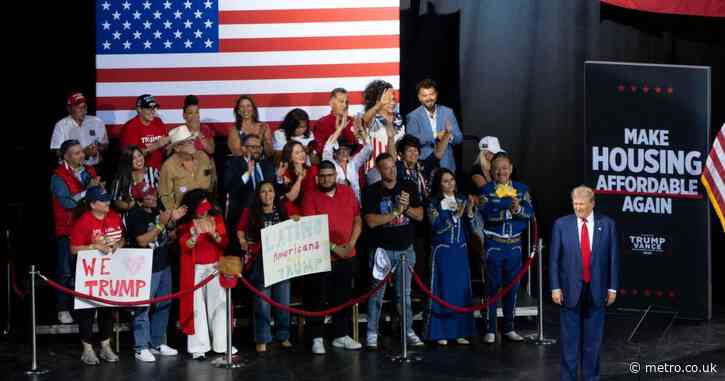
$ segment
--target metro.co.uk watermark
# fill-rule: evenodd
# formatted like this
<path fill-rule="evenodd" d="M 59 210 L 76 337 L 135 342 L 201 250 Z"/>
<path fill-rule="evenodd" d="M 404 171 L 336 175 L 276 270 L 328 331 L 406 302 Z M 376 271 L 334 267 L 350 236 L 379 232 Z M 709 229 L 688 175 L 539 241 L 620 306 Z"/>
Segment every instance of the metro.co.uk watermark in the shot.
<path fill-rule="evenodd" d="M 638 362 L 633 362 L 629 364 L 629 371 L 634 374 L 644 373 L 645 374 L 718 374 L 720 369 L 719 365 L 714 363 L 700 364 L 671 364 L 667 363 L 653 364 L 645 364 L 643 365 Z"/>

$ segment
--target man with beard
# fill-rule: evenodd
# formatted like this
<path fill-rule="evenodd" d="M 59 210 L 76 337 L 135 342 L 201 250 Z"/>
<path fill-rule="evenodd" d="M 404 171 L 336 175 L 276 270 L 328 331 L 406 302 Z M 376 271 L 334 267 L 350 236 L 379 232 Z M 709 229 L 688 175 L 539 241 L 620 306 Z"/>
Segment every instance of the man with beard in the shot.
<path fill-rule="evenodd" d="M 262 158 L 263 148 L 261 138 L 254 134 L 245 134 L 242 143 L 243 156 L 232 156 L 226 159 L 224 178 L 224 188 L 227 193 L 228 201 L 226 221 L 229 231 L 236 231 L 243 209 L 250 206 L 255 194 L 258 185 L 264 181 L 274 181 L 275 177 L 274 165 L 270 160 Z M 238 242 L 235 236 L 230 235 L 230 247 L 233 252 L 238 248 Z"/>
<path fill-rule="evenodd" d="M 411 134 L 419 139 L 421 146 L 420 158 L 424 159 L 432 155 L 436 149 L 436 145 L 446 131 L 450 134 L 450 139 L 446 139 L 444 152 L 440 161 L 440 166 L 449 169 L 455 173 L 456 169 L 452 146 L 460 144 L 463 138 L 454 113 L 449 107 L 437 104 L 438 91 L 436 83 L 430 79 L 426 79 L 417 84 L 417 96 L 421 105 L 406 116 L 407 134 Z"/>
<path fill-rule="evenodd" d="M 322 310 L 327 301 L 332 306 L 341 304 L 350 299 L 352 295 L 353 259 L 356 253 L 355 246 L 361 233 L 362 222 L 356 197 L 350 186 L 336 183 L 337 174 L 334 163 L 325 159 L 319 165 L 316 190 L 305 195 L 302 206 L 302 215 L 309 216 L 327 214 L 328 220 L 332 267 L 332 272 L 314 274 L 305 278 L 304 299 L 305 305 L 312 310 Z M 335 338 L 332 342 L 333 347 L 355 350 L 362 348 L 361 344 L 350 337 L 350 308 L 337 312 L 332 317 Z M 312 353 L 317 354 L 326 354 L 323 340 L 324 318 L 309 318 L 307 330 L 313 339 Z"/>

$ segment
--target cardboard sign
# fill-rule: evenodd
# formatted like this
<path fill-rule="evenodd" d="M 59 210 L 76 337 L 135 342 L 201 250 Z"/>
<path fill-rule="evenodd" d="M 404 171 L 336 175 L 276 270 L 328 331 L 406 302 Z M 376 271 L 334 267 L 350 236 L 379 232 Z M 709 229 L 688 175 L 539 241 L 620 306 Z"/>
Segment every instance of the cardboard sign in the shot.
<path fill-rule="evenodd" d="M 106 255 L 96 250 L 78 251 L 76 270 L 75 290 L 81 293 L 115 301 L 138 301 L 150 299 L 150 294 L 153 254 L 153 249 L 118 249 L 113 255 Z M 74 309 L 80 309 L 93 308 L 107 306 L 114 307 L 106 304 L 79 298 L 75 298 Z"/>
<path fill-rule="evenodd" d="M 331 271 L 328 219 L 327 215 L 313 216 L 303 217 L 297 222 L 290 220 L 262 229 L 261 233 L 262 245 L 262 256 L 264 272 L 264 283 L 266 287 L 285 280 L 314 273 Z"/>

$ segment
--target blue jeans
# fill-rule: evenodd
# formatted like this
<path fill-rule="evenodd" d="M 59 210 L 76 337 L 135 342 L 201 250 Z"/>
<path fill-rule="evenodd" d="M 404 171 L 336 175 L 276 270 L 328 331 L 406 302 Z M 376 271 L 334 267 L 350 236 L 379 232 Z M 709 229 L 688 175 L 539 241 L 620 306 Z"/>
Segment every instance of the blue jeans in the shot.
<path fill-rule="evenodd" d="M 395 280 L 395 293 L 394 300 L 396 305 L 400 305 L 400 295 L 401 287 L 404 291 L 405 297 L 405 304 L 404 311 L 406 318 L 406 332 L 409 335 L 414 333 L 412 326 L 413 322 L 412 316 L 411 297 L 411 275 L 408 269 L 398 268 L 394 276 Z M 367 330 L 368 334 L 377 334 L 379 321 L 384 294 L 387 286 L 384 286 L 371 297 L 368 303 L 367 322 Z M 399 265 L 401 256 L 405 254 L 406 260 L 406 266 L 415 266 L 416 258 L 415 252 L 412 245 L 402 251 L 384 250 L 389 259 L 392 267 Z M 370 261 L 371 269 L 374 264 L 376 248 L 371 249 Z M 405 285 L 402 285 L 401 273 L 406 272 L 406 280 Z M 377 287 L 380 281 L 373 279 L 374 283 L 373 287 Z"/>
<path fill-rule="evenodd" d="M 486 284 L 485 291 L 487 297 L 491 297 L 496 294 L 501 287 L 505 287 L 512 282 L 513 279 L 520 269 L 522 258 L 522 251 L 520 243 L 514 244 L 505 244 L 497 242 L 491 239 L 486 239 L 487 262 L 486 267 Z M 514 330 L 514 313 L 518 288 L 518 283 L 511 288 L 511 289 L 503 298 L 503 312 L 504 318 L 501 332 L 506 333 Z M 488 306 L 487 317 L 486 333 L 496 333 L 497 307 L 497 303 Z"/>
<path fill-rule="evenodd" d="M 253 267 L 250 276 L 256 287 L 266 295 L 271 297 L 274 301 L 282 304 L 289 305 L 290 301 L 290 282 L 286 281 L 280 282 L 264 289 L 264 281 L 262 265 L 262 258 L 258 257 Z M 254 335 L 256 343 L 268 343 L 272 341 L 271 326 L 271 305 L 255 295 L 253 298 L 254 310 Z M 276 333 L 275 337 L 277 341 L 284 341 L 289 340 L 290 334 L 290 313 L 276 308 L 275 309 L 275 319 Z"/>
<path fill-rule="evenodd" d="M 75 278 L 76 256 L 70 253 L 70 241 L 68 236 L 56 237 L 57 250 L 56 259 L 56 276 L 58 283 L 70 289 L 75 289 Z M 56 299 L 57 303 L 57 311 L 73 311 L 73 297 L 59 291 L 58 290 Z"/>
<path fill-rule="evenodd" d="M 134 348 L 137 352 L 150 346 L 156 348 L 162 344 L 163 337 L 166 333 L 171 305 L 170 300 L 153 305 L 154 310 L 149 321 L 150 307 L 135 308 L 133 311 L 133 322 Z M 151 283 L 150 298 L 155 298 L 169 294 L 172 290 L 172 277 L 170 268 L 166 267 L 165 269 L 152 274 Z"/>

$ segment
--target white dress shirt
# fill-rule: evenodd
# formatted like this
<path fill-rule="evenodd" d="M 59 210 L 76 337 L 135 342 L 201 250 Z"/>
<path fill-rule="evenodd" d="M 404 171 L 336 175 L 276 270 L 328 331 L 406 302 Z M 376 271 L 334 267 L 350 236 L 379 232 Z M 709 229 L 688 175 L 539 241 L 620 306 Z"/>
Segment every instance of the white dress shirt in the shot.
<path fill-rule="evenodd" d="M 593 239 L 595 228 L 594 221 L 593 210 L 586 219 L 589 238 L 590 252 L 592 252 L 594 240 Z M 576 216 L 577 222 L 578 231 L 577 238 L 579 242 L 581 248 L 581 238 L 582 228 L 584 224 L 583 219 Z M 616 293 L 616 290 L 608 289 L 609 293 Z M 556 291 L 560 291 L 560 289 L 553 289 L 552 292 Z"/>

